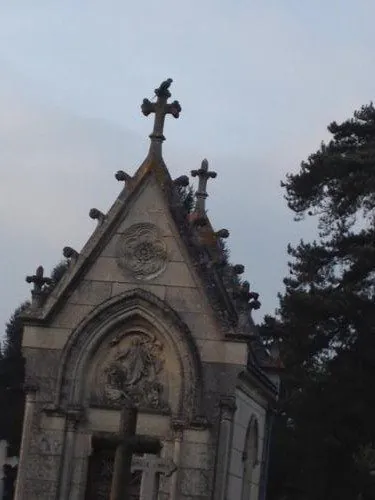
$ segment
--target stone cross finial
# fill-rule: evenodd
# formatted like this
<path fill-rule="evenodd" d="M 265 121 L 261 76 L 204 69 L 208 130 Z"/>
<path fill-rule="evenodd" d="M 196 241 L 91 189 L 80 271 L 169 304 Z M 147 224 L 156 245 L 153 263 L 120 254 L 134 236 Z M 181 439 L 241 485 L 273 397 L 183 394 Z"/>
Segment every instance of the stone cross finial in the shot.
<path fill-rule="evenodd" d="M 196 203 L 196 211 L 201 214 L 205 214 L 205 201 L 208 196 L 206 189 L 207 187 L 207 182 L 209 178 L 216 178 L 217 174 L 216 172 L 210 172 L 208 169 L 208 163 L 207 159 L 204 159 L 201 164 L 201 168 L 198 170 L 191 170 L 191 176 L 199 178 L 198 190 L 195 194 L 197 200 Z"/>
<path fill-rule="evenodd" d="M 33 283 L 33 290 L 31 291 L 32 299 L 32 306 L 36 307 L 40 307 L 42 304 L 43 296 L 45 295 L 43 287 L 52 283 L 52 279 L 44 276 L 44 268 L 40 265 L 36 270 L 35 275 L 31 275 L 26 277 L 26 283 Z"/>
<path fill-rule="evenodd" d="M 169 104 L 166 102 L 171 96 L 169 89 L 173 79 L 168 79 L 162 83 L 159 88 L 155 89 L 155 94 L 157 98 L 156 102 L 152 103 L 148 99 L 144 99 L 141 107 L 142 113 L 146 116 L 152 113 L 155 113 L 155 117 L 153 131 L 149 136 L 151 140 L 150 153 L 160 158 L 161 158 L 161 149 L 162 143 L 165 139 L 163 134 L 165 118 L 166 114 L 171 114 L 174 118 L 178 118 L 181 111 L 181 106 L 177 100 Z"/>
<path fill-rule="evenodd" d="M 51 278 L 47 277 L 44 276 L 44 268 L 40 265 L 36 270 L 36 271 L 35 275 L 29 276 L 26 277 L 26 282 L 28 283 L 32 283 L 34 284 L 33 288 L 32 293 L 36 294 L 40 294 L 42 291 L 43 287 L 45 284 L 49 284 L 52 282 Z"/>

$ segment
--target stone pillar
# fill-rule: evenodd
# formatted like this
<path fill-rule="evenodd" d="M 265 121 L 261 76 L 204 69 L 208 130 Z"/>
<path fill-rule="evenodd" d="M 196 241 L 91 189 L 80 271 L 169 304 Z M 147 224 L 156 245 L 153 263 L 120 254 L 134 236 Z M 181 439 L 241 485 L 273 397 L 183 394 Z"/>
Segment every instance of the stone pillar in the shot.
<path fill-rule="evenodd" d="M 30 385 L 25 387 L 26 397 L 24 414 L 22 436 L 20 452 L 20 456 L 14 500 L 27 500 L 25 496 L 25 491 L 26 473 L 28 458 L 30 444 L 32 436 L 36 402 L 37 388 L 35 385 Z"/>
<path fill-rule="evenodd" d="M 170 483 L 170 500 L 176 500 L 178 497 L 178 482 L 179 474 L 181 459 L 181 448 L 183 437 L 183 432 L 184 426 L 183 422 L 179 421 L 173 421 L 174 433 L 174 444 L 173 461 L 177 467 L 176 471 L 171 478 Z"/>
<path fill-rule="evenodd" d="M 75 439 L 78 425 L 82 419 L 82 412 L 81 408 L 76 410 L 68 410 L 66 416 L 63 451 L 62 452 L 62 462 L 59 476 L 58 491 L 57 499 L 61 500 L 65 500 L 69 499 L 72 482 L 72 478 L 75 454 Z"/>
<path fill-rule="evenodd" d="M 271 436 L 274 417 L 274 412 L 271 408 L 267 412 L 265 428 L 265 432 L 263 449 L 261 465 L 262 469 L 261 472 L 259 490 L 259 500 L 266 500 L 268 478 L 269 464 L 270 450 Z"/>
<path fill-rule="evenodd" d="M 236 409 L 235 396 L 226 396 L 221 398 L 220 403 L 219 431 L 218 438 L 218 443 L 216 451 L 216 457 L 214 483 L 212 500 L 227 500 L 227 493 L 228 471 L 230 461 L 232 445 L 233 425 L 234 416 Z"/>

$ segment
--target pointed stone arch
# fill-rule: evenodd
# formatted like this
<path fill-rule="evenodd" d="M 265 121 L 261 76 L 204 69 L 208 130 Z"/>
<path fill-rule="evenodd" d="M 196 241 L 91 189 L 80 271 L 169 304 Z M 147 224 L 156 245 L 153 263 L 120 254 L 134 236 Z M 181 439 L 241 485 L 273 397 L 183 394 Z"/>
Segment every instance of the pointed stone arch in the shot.
<path fill-rule="evenodd" d="M 254 471 L 259 463 L 259 426 L 257 418 L 252 414 L 247 429 L 242 459 L 243 465 L 242 491 L 241 500 L 257 500 L 253 493 L 256 489 L 254 483 Z"/>
<path fill-rule="evenodd" d="M 168 375 L 173 382 L 168 395 L 169 410 L 176 419 L 186 415 L 191 419 L 200 414 L 203 389 L 202 384 L 201 363 L 198 350 L 188 327 L 168 304 L 154 295 L 142 289 L 133 289 L 106 301 L 94 310 L 71 335 L 63 351 L 59 373 L 55 404 L 57 408 L 78 407 L 87 407 L 91 405 L 90 394 L 90 379 L 92 383 L 93 366 L 100 365 L 99 351 L 105 352 L 121 336 L 134 337 L 136 332 L 143 339 L 164 347 L 169 357 L 170 365 Z"/>

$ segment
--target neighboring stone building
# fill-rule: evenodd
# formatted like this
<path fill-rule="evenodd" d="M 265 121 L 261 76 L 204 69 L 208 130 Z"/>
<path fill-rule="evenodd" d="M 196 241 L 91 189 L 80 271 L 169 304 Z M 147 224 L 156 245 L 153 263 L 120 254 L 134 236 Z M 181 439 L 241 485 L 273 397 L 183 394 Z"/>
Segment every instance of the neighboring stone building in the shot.
<path fill-rule="evenodd" d="M 181 110 L 178 101 L 168 104 L 170 79 L 156 89 L 157 102 L 143 101 L 142 110 L 145 115 L 156 113 L 149 154 L 132 178 L 121 171 L 115 177 L 126 184 L 107 215 L 93 208 L 89 215 L 97 221 L 97 229 L 79 254 L 69 247 L 63 250 L 70 264 L 61 281 L 53 288 L 40 267 L 27 281 L 34 283 L 32 306 L 25 316 L 23 350 L 26 361 L 26 403 L 16 496 L 16 500 L 92 500 L 109 498 L 114 450 L 94 444 L 97 436 L 117 436 L 120 423 L 120 410 L 125 399 L 133 401 L 138 409 L 137 433 L 160 437 L 163 444 L 160 458 L 134 458 L 133 498 L 153 499 L 140 484 L 143 469 L 143 482 L 150 479 L 149 468 L 159 460 L 161 474 L 158 499 L 167 500 L 257 500 L 264 497 L 270 422 L 278 391 L 277 362 L 262 347 L 251 317 L 251 309 L 259 307 L 258 297 L 238 277 L 244 266 L 232 266 L 227 261 L 222 239 L 228 236 L 227 230 L 214 231 L 205 213 L 206 181 L 216 176 L 206 161 L 191 175 L 200 178 L 195 207 L 189 214 L 183 201 L 188 179 L 183 177 L 173 181 L 162 158 L 164 115 L 171 114 L 177 118 Z"/>

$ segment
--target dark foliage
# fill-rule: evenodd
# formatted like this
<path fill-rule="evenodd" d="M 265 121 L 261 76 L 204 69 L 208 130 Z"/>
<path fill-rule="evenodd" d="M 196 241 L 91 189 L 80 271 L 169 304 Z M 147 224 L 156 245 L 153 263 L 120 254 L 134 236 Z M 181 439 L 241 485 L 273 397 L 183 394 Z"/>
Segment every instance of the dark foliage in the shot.
<path fill-rule="evenodd" d="M 22 339 L 23 325 L 21 315 L 30 306 L 29 302 L 24 302 L 14 311 L 6 325 L 5 330 L 5 338 L 0 353 L 0 438 L 8 441 L 10 445 L 10 452 L 13 456 L 18 454 L 21 440 L 24 403 L 25 398 L 23 389 L 25 377 L 25 361 L 22 355 Z M 63 276 L 67 269 L 68 263 L 66 260 L 56 265 L 51 274 L 52 282 L 52 287 L 56 285 Z"/>
<path fill-rule="evenodd" d="M 194 206 L 194 191 L 193 186 L 189 185 L 187 186 L 179 186 L 177 187 L 177 191 L 181 201 L 182 206 L 186 214 L 190 214 L 193 210 Z"/>
<path fill-rule="evenodd" d="M 69 264 L 68 260 L 64 259 L 58 264 L 54 267 L 51 273 L 52 285 L 52 286 L 56 286 L 59 281 L 61 280 L 68 268 Z"/>
<path fill-rule="evenodd" d="M 286 291 L 280 298 L 280 310 L 277 318 L 266 318 L 261 330 L 267 341 L 278 338 L 286 371 L 282 375 L 283 389 L 279 414 L 275 428 L 270 472 L 269 499 L 276 500 L 292 486 L 300 492 L 296 497 L 317 500 L 351 500 L 375 498 L 375 490 L 370 471 L 375 465 L 369 458 L 375 443 L 375 393 L 371 388 L 375 383 L 375 111 L 372 104 L 356 112 L 353 118 L 341 124 L 333 123 L 328 127 L 334 138 L 302 163 L 298 173 L 289 175 L 284 184 L 288 205 L 300 221 L 306 216 L 317 216 L 320 237 L 314 242 L 301 242 L 297 247 L 288 249 L 291 258 L 289 275 L 285 280 Z M 363 449 L 370 450 L 364 457 Z M 287 492 L 285 498 L 293 498 Z"/>

